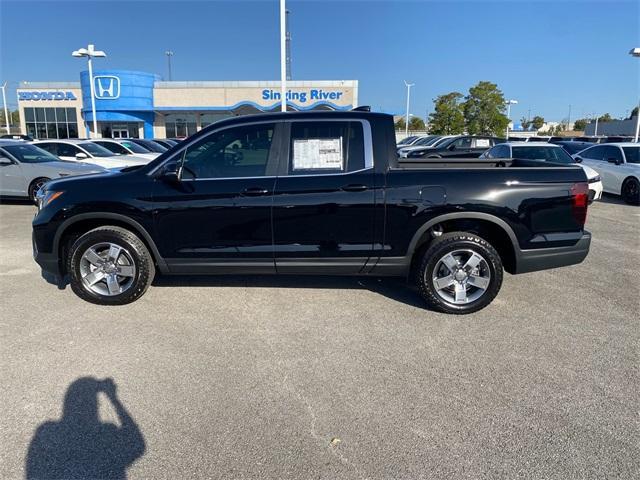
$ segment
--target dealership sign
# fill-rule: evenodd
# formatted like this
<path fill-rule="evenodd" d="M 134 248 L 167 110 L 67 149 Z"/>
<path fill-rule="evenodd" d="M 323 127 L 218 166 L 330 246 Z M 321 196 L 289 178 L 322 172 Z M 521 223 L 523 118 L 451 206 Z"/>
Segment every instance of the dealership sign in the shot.
<path fill-rule="evenodd" d="M 42 101 L 53 100 L 77 100 L 77 99 L 73 92 L 69 91 L 18 91 L 18 101 L 37 101 L 44 100 Z"/>
<path fill-rule="evenodd" d="M 320 89 L 311 89 L 307 91 L 296 91 L 288 90 L 286 93 L 286 100 L 291 101 L 297 101 L 301 103 L 305 103 L 308 101 L 319 102 L 317 101 L 339 100 L 344 93 L 341 91 L 327 91 Z M 266 89 L 262 91 L 262 100 L 281 100 L 281 95 L 279 91 L 271 89 Z"/>

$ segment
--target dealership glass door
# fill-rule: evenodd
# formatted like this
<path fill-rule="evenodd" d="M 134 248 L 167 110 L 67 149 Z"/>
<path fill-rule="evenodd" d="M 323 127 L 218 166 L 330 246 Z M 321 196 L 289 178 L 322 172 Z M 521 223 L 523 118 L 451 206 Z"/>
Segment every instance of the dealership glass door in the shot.
<path fill-rule="evenodd" d="M 101 138 L 139 138 L 139 132 L 140 124 L 135 122 L 120 123 L 106 122 L 100 122 Z"/>

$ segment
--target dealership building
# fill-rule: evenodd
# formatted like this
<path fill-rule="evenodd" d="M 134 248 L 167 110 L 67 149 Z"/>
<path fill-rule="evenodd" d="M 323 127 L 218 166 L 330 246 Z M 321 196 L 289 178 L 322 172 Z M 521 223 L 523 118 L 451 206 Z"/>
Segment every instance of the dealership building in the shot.
<path fill-rule="evenodd" d="M 142 72 L 118 70 L 94 71 L 93 80 L 98 137 L 171 138 L 188 136 L 216 121 L 226 117 L 280 110 L 280 81 L 162 81 L 158 75 Z M 35 138 L 89 138 L 93 129 L 93 119 L 89 73 L 85 71 L 80 73 L 80 82 L 21 82 L 17 91 L 21 131 Z M 337 81 L 288 81 L 286 94 L 288 110 L 349 110 L 358 105 L 358 80 L 341 80 Z"/>

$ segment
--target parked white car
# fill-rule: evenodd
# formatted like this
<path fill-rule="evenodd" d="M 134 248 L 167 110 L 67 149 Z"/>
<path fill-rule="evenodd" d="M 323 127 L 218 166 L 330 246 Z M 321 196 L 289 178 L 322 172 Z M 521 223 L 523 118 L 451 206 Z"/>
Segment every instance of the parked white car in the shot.
<path fill-rule="evenodd" d="M 32 142 L 33 144 L 64 160 L 80 162 L 97 165 L 104 168 L 120 168 L 137 165 L 144 165 L 150 162 L 152 159 L 129 155 L 125 156 L 121 155 L 115 155 L 110 151 L 88 140 L 68 139 L 49 139 Z"/>
<path fill-rule="evenodd" d="M 597 144 L 572 155 L 575 160 L 598 170 L 601 174 L 604 192 L 621 195 L 625 202 L 635 205 L 640 205 L 640 143 L 615 143 Z"/>
<path fill-rule="evenodd" d="M 482 154 L 480 158 L 492 159 L 513 158 L 548 161 L 558 163 L 562 163 L 575 165 L 577 163 L 561 146 L 544 142 L 509 142 L 496 145 Z M 603 187 L 602 179 L 599 172 L 588 166 L 583 164 L 579 164 L 584 170 L 588 180 L 590 193 L 589 197 L 591 201 L 602 199 Z"/>
<path fill-rule="evenodd" d="M 127 139 L 120 139 L 103 138 L 99 139 L 93 139 L 92 142 L 105 148 L 110 151 L 115 155 L 134 155 L 141 158 L 145 158 L 152 160 L 161 154 L 157 152 L 152 152 L 140 145 Z"/>
<path fill-rule="evenodd" d="M 98 173 L 103 173 L 107 171 L 100 167 L 79 162 L 69 162 L 63 161 L 46 151 L 30 143 L 20 140 L 0 140 L 0 195 L 10 197 L 29 198 L 35 202 L 37 191 L 49 180 L 72 175 L 78 175 Z"/>

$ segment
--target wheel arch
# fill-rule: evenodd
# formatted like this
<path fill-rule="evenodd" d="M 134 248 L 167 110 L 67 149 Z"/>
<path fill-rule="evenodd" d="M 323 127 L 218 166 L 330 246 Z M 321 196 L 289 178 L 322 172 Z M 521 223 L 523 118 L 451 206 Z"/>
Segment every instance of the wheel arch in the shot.
<path fill-rule="evenodd" d="M 67 248 L 70 239 L 81 235 L 94 228 L 107 225 L 112 225 L 124 228 L 139 236 L 149 250 L 156 265 L 162 273 L 167 271 L 166 264 L 157 247 L 153 239 L 146 229 L 138 222 L 124 215 L 110 212 L 91 212 L 93 213 L 78 214 L 64 221 L 58 229 L 54 238 L 53 247 L 53 252 L 57 253 L 59 259 L 66 258 L 66 253 L 62 250 Z M 64 262 L 60 262 L 63 273 L 65 268 Z"/>
<path fill-rule="evenodd" d="M 458 212 L 441 215 L 430 220 L 420 227 L 410 242 L 407 254 L 411 261 L 411 265 L 415 266 L 417 254 L 423 251 L 431 242 L 434 238 L 431 232 L 434 227 L 442 226 L 444 232 L 457 231 L 469 231 L 485 238 L 498 252 L 507 272 L 513 273 L 516 269 L 520 248 L 517 238 L 511 227 L 503 220 L 490 214 L 479 212 Z"/>

